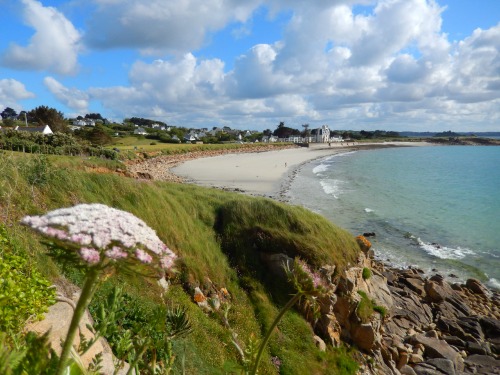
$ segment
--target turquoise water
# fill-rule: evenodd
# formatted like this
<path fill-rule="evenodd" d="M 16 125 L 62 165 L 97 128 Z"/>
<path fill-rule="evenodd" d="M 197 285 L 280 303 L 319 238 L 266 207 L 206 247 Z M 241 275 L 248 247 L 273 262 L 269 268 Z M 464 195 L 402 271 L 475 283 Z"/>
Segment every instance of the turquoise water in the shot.
<path fill-rule="evenodd" d="M 378 258 L 401 267 L 418 266 L 428 273 L 438 272 L 444 275 L 452 274 L 463 280 L 469 277 L 476 277 L 496 288 L 500 288 L 500 249 L 498 238 L 500 234 L 500 147 L 446 146 L 394 148 L 351 152 L 312 162 L 303 166 L 288 191 L 289 203 L 302 205 L 323 215 L 355 235 L 370 232 L 376 233 L 376 237 L 370 238 Z"/>

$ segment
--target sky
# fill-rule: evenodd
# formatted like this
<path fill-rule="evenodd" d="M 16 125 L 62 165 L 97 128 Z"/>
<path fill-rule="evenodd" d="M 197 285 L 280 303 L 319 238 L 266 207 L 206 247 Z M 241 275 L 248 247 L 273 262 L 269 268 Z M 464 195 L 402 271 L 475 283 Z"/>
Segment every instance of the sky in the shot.
<path fill-rule="evenodd" d="M 418 131 L 500 131 L 500 0 L 171 0 L 0 0 L 0 111 L 7 107 L 20 111 L 43 105 L 58 109 L 68 118 L 95 112 L 118 123 L 129 117 L 141 117 L 165 122 L 170 125 L 196 128 L 222 126 L 245 130 L 275 129 L 280 122 L 298 129 L 306 122 L 312 128 L 326 124 L 332 129 Z"/>

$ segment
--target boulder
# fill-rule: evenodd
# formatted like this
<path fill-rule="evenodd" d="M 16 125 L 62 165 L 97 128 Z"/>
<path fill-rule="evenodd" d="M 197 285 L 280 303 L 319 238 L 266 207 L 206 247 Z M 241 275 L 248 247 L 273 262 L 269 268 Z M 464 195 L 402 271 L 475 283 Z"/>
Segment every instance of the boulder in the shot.
<path fill-rule="evenodd" d="M 460 354 L 446 343 L 446 341 L 437 339 L 420 334 L 408 337 L 408 342 L 413 345 L 418 344 L 422 344 L 425 349 L 425 356 L 428 358 L 443 358 L 448 359 L 454 363 L 455 370 L 462 371 L 464 367 L 462 358 Z"/>
<path fill-rule="evenodd" d="M 355 327 L 351 332 L 351 337 L 354 343 L 361 349 L 366 351 L 370 351 L 374 349 L 379 341 L 379 335 L 375 328 L 374 328 L 370 322 L 366 324 L 361 324 Z"/>
<path fill-rule="evenodd" d="M 444 374 L 450 375 L 454 375 L 455 374 L 455 370 L 453 362 L 448 359 L 440 358 L 436 358 L 428 360 L 424 363 L 431 365 L 439 371 Z"/>
<path fill-rule="evenodd" d="M 43 320 L 28 324 L 25 328 L 26 332 L 31 331 L 41 335 L 49 331 L 49 344 L 59 356 L 62 350 L 61 342 L 65 339 L 72 319 L 74 308 L 74 301 L 66 298 L 61 298 L 61 300 L 50 307 Z M 87 368 L 97 354 L 102 353 L 102 373 L 110 374 L 114 373 L 114 367 L 112 350 L 106 340 L 101 337 L 81 358 L 83 365 Z M 79 331 L 86 339 L 90 339 L 94 337 L 93 333 L 86 327 L 93 323 L 89 313 L 86 311 L 79 325 Z M 75 338 L 73 345 L 76 347 L 80 344 L 80 338 L 78 334 Z M 118 374 L 125 374 L 128 369 L 128 365 L 123 369 L 119 370 Z M 78 300 L 78 295 L 74 295 L 74 300 Z"/>
<path fill-rule="evenodd" d="M 468 367 L 475 368 L 476 373 L 487 374 L 500 374 L 500 360 L 493 358 L 495 357 L 484 355 L 479 355 L 471 355 L 465 359 L 465 362 Z"/>
<path fill-rule="evenodd" d="M 413 368 L 407 365 L 405 365 L 399 370 L 402 375 L 417 375 Z"/>
<path fill-rule="evenodd" d="M 421 278 L 409 277 L 407 278 L 402 278 L 400 279 L 402 283 L 415 292 L 419 295 L 421 296 L 425 296 L 425 291 L 424 282 Z"/>
<path fill-rule="evenodd" d="M 466 281 L 465 286 L 468 289 L 474 293 L 486 296 L 490 296 L 492 294 L 491 293 L 479 280 L 471 278 Z"/>

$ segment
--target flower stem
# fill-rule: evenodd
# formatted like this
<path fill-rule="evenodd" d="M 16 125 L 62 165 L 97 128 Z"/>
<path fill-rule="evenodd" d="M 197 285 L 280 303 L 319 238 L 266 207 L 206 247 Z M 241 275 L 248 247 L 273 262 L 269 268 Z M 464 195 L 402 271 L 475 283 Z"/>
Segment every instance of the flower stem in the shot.
<path fill-rule="evenodd" d="M 58 364 L 57 375 L 63 375 L 65 372 L 66 363 L 69 357 L 74 339 L 78 329 L 80 321 L 96 289 L 96 285 L 100 275 L 100 270 L 91 267 L 87 273 L 80 297 L 74 311 L 73 315 L 67 335 L 64 344 Z"/>
<path fill-rule="evenodd" d="M 261 343 L 252 369 L 250 373 L 252 375 L 256 375 L 257 373 L 259 364 L 264 350 L 275 328 L 287 310 L 288 310 L 302 297 L 303 293 L 299 292 L 293 296 L 281 310 L 273 322 L 271 326 L 267 332 L 266 335 Z"/>

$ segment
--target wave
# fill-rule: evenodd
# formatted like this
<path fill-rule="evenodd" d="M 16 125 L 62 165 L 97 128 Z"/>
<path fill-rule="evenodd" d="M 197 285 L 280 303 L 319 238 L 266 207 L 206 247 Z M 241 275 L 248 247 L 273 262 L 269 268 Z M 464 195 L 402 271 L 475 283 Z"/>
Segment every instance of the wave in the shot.
<path fill-rule="evenodd" d="M 494 278 L 490 278 L 487 283 L 488 286 L 497 290 L 500 290 L 500 281 Z"/>
<path fill-rule="evenodd" d="M 420 247 L 429 254 L 438 258 L 443 259 L 461 259 L 469 255 L 473 255 L 476 253 L 469 249 L 459 247 L 455 248 L 444 246 L 434 243 L 427 243 L 423 242 L 420 238 L 417 238 L 417 241 Z"/>
<path fill-rule="evenodd" d="M 339 180 L 326 179 L 320 181 L 320 184 L 323 190 L 327 195 L 331 195 L 336 199 L 338 199 L 340 194 L 342 193 L 342 190 L 340 186 L 343 182 Z"/>
<path fill-rule="evenodd" d="M 370 213 L 374 211 L 374 210 L 369 208 L 365 208 L 364 210 L 366 213 Z"/>
<path fill-rule="evenodd" d="M 315 174 L 317 174 L 325 172 L 328 170 L 329 165 L 325 164 L 321 164 L 313 168 L 312 172 Z"/>

